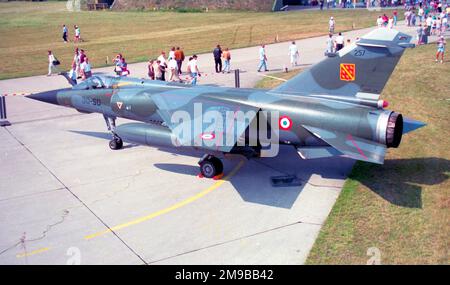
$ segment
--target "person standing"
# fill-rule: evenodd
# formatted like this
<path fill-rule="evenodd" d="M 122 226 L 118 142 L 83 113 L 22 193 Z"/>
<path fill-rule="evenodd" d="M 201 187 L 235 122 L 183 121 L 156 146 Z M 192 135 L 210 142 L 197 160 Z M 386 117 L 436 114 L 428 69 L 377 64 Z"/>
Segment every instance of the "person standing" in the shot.
<path fill-rule="evenodd" d="M 53 54 L 51 50 L 48 50 L 48 64 L 49 62 L 48 68 L 48 72 L 47 76 L 51 76 L 54 70 L 57 72 L 58 72 L 58 70 L 56 66 L 57 64 L 58 66 L 59 62 Z"/>
<path fill-rule="evenodd" d="M 197 77 L 200 76 L 200 72 L 198 68 L 197 59 L 197 55 L 193 55 L 193 57 L 189 59 L 188 68 L 192 78 L 191 84 L 195 86 L 197 83 Z"/>
<path fill-rule="evenodd" d="M 436 60 L 434 61 L 438 62 L 439 61 L 439 57 L 441 58 L 440 63 L 443 63 L 444 61 L 444 55 L 445 51 L 446 41 L 444 37 L 445 36 L 440 36 L 439 40 L 437 42 L 437 47 Z"/>
<path fill-rule="evenodd" d="M 327 54 L 332 53 L 334 53 L 334 43 L 333 36 L 330 32 L 328 39 L 327 40 L 327 48 L 326 52 Z"/>
<path fill-rule="evenodd" d="M 393 29 L 394 25 L 394 21 L 393 17 L 390 17 L 388 21 L 388 29 Z"/>
<path fill-rule="evenodd" d="M 224 61 L 224 64 L 223 73 L 228 72 L 226 73 L 230 73 L 230 68 L 231 54 L 228 48 L 225 48 L 225 49 L 222 54 L 222 57 Z"/>
<path fill-rule="evenodd" d="M 337 36 L 335 41 L 336 45 L 336 52 L 337 52 L 343 48 L 344 46 L 344 37 L 343 37 L 341 32 L 339 32 L 338 36 Z"/>
<path fill-rule="evenodd" d="M 177 46 L 175 53 L 175 59 L 177 63 L 177 68 L 179 76 L 180 75 L 182 74 L 182 64 L 185 58 L 185 56 L 183 50 L 178 47 Z"/>
<path fill-rule="evenodd" d="M 166 57 L 165 58 L 166 53 L 163 51 L 162 50 L 160 57 L 159 55 L 158 60 L 160 63 L 161 68 L 160 68 L 162 75 L 161 80 L 163 81 L 167 80 L 165 78 L 165 74 L 167 66 Z"/>
<path fill-rule="evenodd" d="M 154 63 L 154 60 L 150 59 L 148 62 L 148 75 L 151 80 L 155 80 L 155 74 L 154 65 L 153 67 Z"/>
<path fill-rule="evenodd" d="M 170 82 L 179 81 L 178 73 L 177 68 L 177 63 L 175 59 L 170 57 L 169 56 L 168 65 L 169 73 L 169 77 L 168 81 Z"/>
<path fill-rule="evenodd" d="M 264 66 L 264 71 L 269 71 L 267 67 L 267 58 L 265 48 L 265 44 L 262 44 L 259 50 L 259 61 L 258 72 L 261 72 L 261 70 Z"/>
<path fill-rule="evenodd" d="M 393 13 L 394 25 L 395 26 L 397 26 L 398 13 L 396 9 Z"/>
<path fill-rule="evenodd" d="M 214 48 L 213 53 L 215 64 L 215 69 L 216 73 L 220 73 L 222 70 L 222 51 L 220 45 L 217 45 L 215 49 Z"/>
<path fill-rule="evenodd" d="M 175 59 L 175 51 L 176 51 L 175 47 L 172 47 L 170 51 L 169 50 L 169 54 L 168 59 Z"/>
<path fill-rule="evenodd" d="M 290 60 L 292 67 L 297 66 L 298 63 L 297 63 L 299 55 L 298 47 L 297 46 L 295 42 L 296 41 L 293 41 L 290 46 L 289 49 Z"/>
<path fill-rule="evenodd" d="M 381 16 L 380 15 L 377 19 L 377 27 L 380 28 L 383 26 L 383 20 Z"/>
<path fill-rule="evenodd" d="M 63 24 L 63 33 L 62 37 L 65 44 L 66 43 L 68 42 L 68 30 L 65 24 Z"/>
<path fill-rule="evenodd" d="M 329 32 L 330 34 L 334 34 L 335 24 L 335 22 L 334 17 L 330 17 L 329 24 Z"/>
<path fill-rule="evenodd" d="M 82 79 L 85 80 L 91 77 L 92 77 L 91 66 L 87 57 L 86 57 L 83 62 L 80 66 L 82 75 Z"/>
<path fill-rule="evenodd" d="M 418 45 L 421 45 L 423 42 L 423 36 L 424 30 L 421 24 L 419 24 L 417 30 L 416 29 L 417 35 L 417 39 Z"/>
<path fill-rule="evenodd" d="M 75 34 L 74 38 L 74 42 L 78 43 L 80 40 L 80 30 L 78 26 L 76 25 L 74 25 L 74 30 Z"/>
<path fill-rule="evenodd" d="M 153 64 L 153 68 L 155 76 L 155 80 L 158 80 L 163 81 L 162 76 L 162 68 L 160 60 L 155 60 Z"/>

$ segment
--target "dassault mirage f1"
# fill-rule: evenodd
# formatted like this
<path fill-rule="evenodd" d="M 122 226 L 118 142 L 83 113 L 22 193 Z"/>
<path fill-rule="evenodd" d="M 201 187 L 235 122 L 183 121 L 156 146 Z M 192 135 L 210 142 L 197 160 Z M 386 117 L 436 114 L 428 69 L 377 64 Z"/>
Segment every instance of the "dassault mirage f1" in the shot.
<path fill-rule="evenodd" d="M 109 146 L 115 150 L 122 148 L 123 140 L 148 146 L 201 150 L 204 154 L 199 163 L 201 174 L 205 177 L 211 178 L 223 174 L 222 159 L 226 153 L 241 154 L 248 158 L 277 155 L 278 145 L 289 145 L 296 149 L 301 158 L 310 159 L 342 156 L 358 160 L 382 164 L 387 148 L 398 148 L 403 134 L 424 126 L 424 123 L 403 117 L 400 113 L 386 110 L 387 103 L 379 98 L 381 92 L 406 48 L 415 46 L 410 43 L 411 37 L 395 30 L 376 29 L 334 54 L 329 54 L 324 60 L 272 90 L 229 88 L 204 85 L 198 86 L 130 78 L 103 76 L 94 76 L 71 88 L 50 91 L 27 96 L 36 100 L 73 108 L 84 113 L 98 113 L 103 115 L 112 136 Z M 137 121 L 116 126 L 115 121 L 118 117 Z"/>

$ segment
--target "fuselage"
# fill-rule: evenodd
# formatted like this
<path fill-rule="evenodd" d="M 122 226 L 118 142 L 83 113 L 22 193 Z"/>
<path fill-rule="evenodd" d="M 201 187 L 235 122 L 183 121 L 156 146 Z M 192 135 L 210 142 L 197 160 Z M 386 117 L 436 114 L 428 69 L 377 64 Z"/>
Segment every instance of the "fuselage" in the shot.
<path fill-rule="evenodd" d="M 292 121 L 292 127 L 287 130 L 279 129 L 279 144 L 291 144 L 295 146 L 321 145 L 325 143 L 302 126 L 306 125 L 327 130 L 334 130 L 387 145 L 386 137 L 387 119 L 392 112 L 379 108 L 339 101 L 332 98 L 322 98 L 311 96 L 297 96 L 293 94 L 274 94 L 270 90 L 252 89 L 243 89 L 209 86 L 196 86 L 156 81 L 133 79 L 124 79 L 109 77 L 97 77 L 71 88 L 57 92 L 58 104 L 76 109 L 81 112 L 94 113 L 101 113 L 109 117 L 120 117 L 147 123 L 164 124 L 163 120 L 158 112 L 158 108 L 154 101 L 152 96 L 169 94 L 174 97 L 178 94 L 180 98 L 187 98 L 174 103 L 181 107 L 185 104 L 191 104 L 193 100 L 198 100 L 200 104 L 206 98 L 211 98 L 225 102 L 233 102 L 245 105 L 257 107 L 260 111 L 265 111 L 269 113 L 278 112 L 279 116 L 288 116 Z"/>

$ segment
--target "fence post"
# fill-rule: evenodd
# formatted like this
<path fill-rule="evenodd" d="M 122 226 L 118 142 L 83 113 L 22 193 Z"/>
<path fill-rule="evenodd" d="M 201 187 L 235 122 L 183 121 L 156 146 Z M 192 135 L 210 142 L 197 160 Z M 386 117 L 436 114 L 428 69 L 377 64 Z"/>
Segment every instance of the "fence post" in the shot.
<path fill-rule="evenodd" d="M 9 121 L 7 119 L 6 107 L 6 103 L 5 96 L 0 95 L 0 126 L 4 127 L 5 126 L 9 126 L 11 125 Z"/>
<path fill-rule="evenodd" d="M 237 69 L 235 71 L 235 88 L 240 88 L 240 71 L 241 70 Z"/>

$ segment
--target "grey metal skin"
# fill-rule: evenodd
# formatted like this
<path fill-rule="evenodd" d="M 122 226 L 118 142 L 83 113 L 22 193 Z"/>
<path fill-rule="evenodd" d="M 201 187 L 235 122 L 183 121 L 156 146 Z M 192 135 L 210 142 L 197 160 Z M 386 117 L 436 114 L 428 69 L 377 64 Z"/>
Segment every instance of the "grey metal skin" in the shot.
<path fill-rule="evenodd" d="M 289 130 L 279 130 L 277 143 L 291 145 L 296 148 L 302 158 L 318 158 L 338 155 L 375 163 L 383 163 L 386 147 L 398 147 L 403 133 L 411 131 L 424 125 L 423 123 L 403 118 L 401 114 L 386 110 L 378 97 L 406 47 L 410 47 L 411 37 L 393 30 L 382 29 L 373 31 L 334 56 L 325 59 L 316 65 L 273 90 L 244 89 L 204 86 L 193 86 L 175 83 L 128 78 L 96 76 L 69 89 L 51 91 L 29 96 L 30 98 L 77 109 L 79 112 L 100 113 L 109 118 L 121 117 L 141 122 L 118 125 L 114 132 L 125 140 L 147 145 L 154 146 L 203 149 L 205 153 L 235 153 L 248 154 L 249 149 L 254 151 L 252 155 L 258 155 L 260 150 L 256 147 L 237 147 L 238 138 L 246 135 L 246 129 L 260 126 L 252 123 L 257 117 L 251 117 L 242 129 L 236 128 L 234 136 L 235 145 L 194 145 L 192 137 L 190 141 L 173 133 L 178 124 L 171 121 L 171 116 L 177 111 L 184 111 L 194 116 L 195 103 L 202 103 L 204 113 L 209 110 L 216 110 L 224 114 L 228 111 L 252 111 L 256 113 L 269 112 L 278 112 L 280 116 L 288 116 L 293 123 Z M 342 80 L 341 71 L 341 64 L 353 64 L 355 69 L 350 80 Z M 198 131 L 192 130 L 195 138 L 199 135 Z M 206 126 L 202 126 L 201 133 L 205 131 Z"/>

